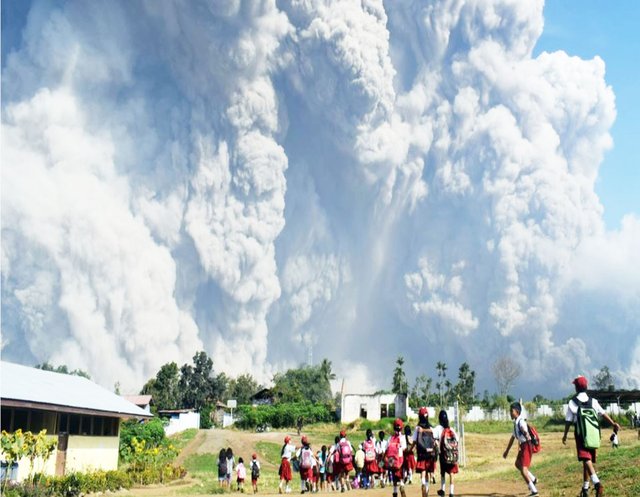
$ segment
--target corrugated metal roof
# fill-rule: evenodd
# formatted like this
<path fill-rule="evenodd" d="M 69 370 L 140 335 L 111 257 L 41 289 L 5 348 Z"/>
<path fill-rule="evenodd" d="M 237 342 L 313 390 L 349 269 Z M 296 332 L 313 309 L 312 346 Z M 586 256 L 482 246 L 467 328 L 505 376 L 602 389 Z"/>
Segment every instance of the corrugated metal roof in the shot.
<path fill-rule="evenodd" d="M 130 402 L 131 402 L 136 405 L 140 406 L 144 406 L 149 405 L 152 399 L 152 395 L 124 395 L 123 397 Z"/>
<path fill-rule="evenodd" d="M 91 410 L 136 417 L 150 417 L 149 413 L 123 398 L 86 378 L 78 376 L 53 372 L 2 361 L 0 365 L 0 396 L 3 401 L 10 400 L 28 403 L 32 403 Z"/>

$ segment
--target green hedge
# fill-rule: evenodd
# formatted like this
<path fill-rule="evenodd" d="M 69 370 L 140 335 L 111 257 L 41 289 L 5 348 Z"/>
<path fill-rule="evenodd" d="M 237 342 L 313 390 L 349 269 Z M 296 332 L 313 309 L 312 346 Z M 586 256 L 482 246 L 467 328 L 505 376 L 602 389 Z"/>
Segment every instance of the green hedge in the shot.
<path fill-rule="evenodd" d="M 166 438 L 162 421 L 158 417 L 148 421 L 140 422 L 134 419 L 122 423 L 120 431 L 120 441 L 119 450 L 121 459 L 126 461 L 131 445 L 131 441 L 134 437 L 141 442 L 143 439 L 148 447 L 157 447 L 163 444 Z"/>
<path fill-rule="evenodd" d="M 89 493 L 110 491 L 115 492 L 122 489 L 129 489 L 132 485 L 132 480 L 129 474 L 122 471 L 97 471 L 86 473 L 71 473 L 61 477 L 51 477 L 37 474 L 32 481 L 25 481 L 6 489 L 4 493 L 6 497 L 74 497 Z"/>
<path fill-rule="evenodd" d="M 304 424 L 323 422 L 330 422 L 334 421 L 334 416 L 326 405 L 307 403 L 282 403 L 280 404 L 259 406 L 255 407 L 244 405 L 238 407 L 237 412 L 239 420 L 236 424 L 239 428 L 252 429 L 261 426 L 269 426 L 274 428 L 295 427 L 298 419 L 302 416 Z"/>

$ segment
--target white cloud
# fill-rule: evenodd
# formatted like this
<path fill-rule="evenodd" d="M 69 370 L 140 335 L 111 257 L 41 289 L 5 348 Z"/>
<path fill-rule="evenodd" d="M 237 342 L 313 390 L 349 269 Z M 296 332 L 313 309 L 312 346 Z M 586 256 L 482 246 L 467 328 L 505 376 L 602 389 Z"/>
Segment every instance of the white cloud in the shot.
<path fill-rule="evenodd" d="M 98 381 L 140 384 L 168 360 L 187 361 L 200 346 L 213 356 L 215 367 L 231 374 L 250 371 L 264 380 L 277 368 L 300 363 L 306 347 L 340 365 L 367 354 L 348 375 L 357 385 L 388 386 L 389 372 L 375 367 L 381 359 L 406 354 L 409 376 L 434 373 L 432 363 L 469 361 L 486 388 L 493 388 L 486 359 L 507 352 L 534 367 L 527 389 L 544 388 L 549 378 L 569 378 L 608 363 L 625 385 L 638 384 L 638 314 L 638 219 L 630 215 L 619 232 L 606 232 L 594 186 L 603 154 L 612 145 L 609 130 L 615 118 L 614 94 L 606 84 L 604 61 L 579 59 L 560 52 L 531 56 L 543 26 L 542 3 L 512 0 L 368 1 L 241 0 L 220 2 L 116 3 L 108 14 L 92 4 L 71 1 L 61 7 L 35 2 L 19 43 L 3 67 L 2 268 L 3 355 L 28 362 L 52 360 L 89 370 Z M 616 342 L 603 348 L 602 330 L 616 334 Z M 43 347 L 53 329 L 54 346 Z"/>

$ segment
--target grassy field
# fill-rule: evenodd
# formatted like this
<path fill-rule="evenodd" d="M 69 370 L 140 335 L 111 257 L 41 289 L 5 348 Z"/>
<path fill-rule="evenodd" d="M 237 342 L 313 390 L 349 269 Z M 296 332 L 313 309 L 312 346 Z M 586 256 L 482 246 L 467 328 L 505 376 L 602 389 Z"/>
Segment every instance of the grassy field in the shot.
<path fill-rule="evenodd" d="M 171 488 L 137 489 L 130 491 L 134 497 L 157 497 L 200 495 L 222 493 L 217 482 L 217 470 L 216 466 L 218 445 L 232 445 L 236 454 L 248 461 L 253 451 L 257 453 L 262 466 L 259 488 L 261 493 L 277 493 L 278 478 L 277 473 L 280 457 L 281 440 L 285 433 L 272 433 L 268 437 L 262 434 L 232 430 L 216 430 L 187 435 L 185 453 L 190 452 L 182 462 L 188 471 L 187 479 Z M 514 447 L 506 460 L 501 457 L 511 434 L 511 422 L 470 423 L 466 427 L 466 445 L 460 472 L 456 479 L 458 496 L 485 496 L 518 497 L 527 495 L 526 488 L 513 465 L 517 453 Z M 581 483 L 581 464 L 576 460 L 574 443 L 571 438 L 565 447 L 561 442 L 561 434 L 556 425 L 540 421 L 536 426 L 540 433 L 543 450 L 534 457 L 533 470 L 540 482 L 539 487 L 541 496 L 554 497 L 577 497 Z M 606 489 L 606 496 L 625 497 L 640 497 L 640 441 L 634 431 L 625 428 L 620 435 L 621 449 L 614 450 L 607 443 L 609 431 L 603 429 L 603 446 L 598 453 L 598 473 Z M 333 442 L 333 438 L 340 428 L 336 425 L 317 425 L 304 428 L 303 433 L 308 436 L 314 449 Z M 349 438 L 355 443 L 365 438 L 362 426 L 352 425 L 348 431 Z M 389 489 L 368 491 L 368 497 L 387 496 Z M 408 497 L 419 497 L 419 485 L 415 484 L 408 489 Z M 293 492 L 298 493 L 298 480 L 294 475 Z M 350 492 L 351 497 L 357 497 L 363 490 Z M 299 442 L 298 436 L 289 432 L 294 442 Z M 251 494 L 250 483 L 244 489 Z"/>

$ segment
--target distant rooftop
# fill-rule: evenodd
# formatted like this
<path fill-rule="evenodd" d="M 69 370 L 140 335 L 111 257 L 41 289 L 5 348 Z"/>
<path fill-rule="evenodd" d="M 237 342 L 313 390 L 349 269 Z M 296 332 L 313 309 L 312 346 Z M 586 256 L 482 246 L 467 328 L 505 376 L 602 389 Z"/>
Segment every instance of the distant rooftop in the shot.
<path fill-rule="evenodd" d="M 145 406 L 150 404 L 152 400 L 152 395 L 124 395 L 123 397 L 130 402 L 138 406 Z"/>
<path fill-rule="evenodd" d="M 74 375 L 53 372 L 2 361 L 0 365 L 0 396 L 3 405 L 8 406 L 47 410 L 86 413 L 97 415 L 109 415 L 117 417 L 151 417 L 150 414 L 129 401 L 86 378 Z"/>

